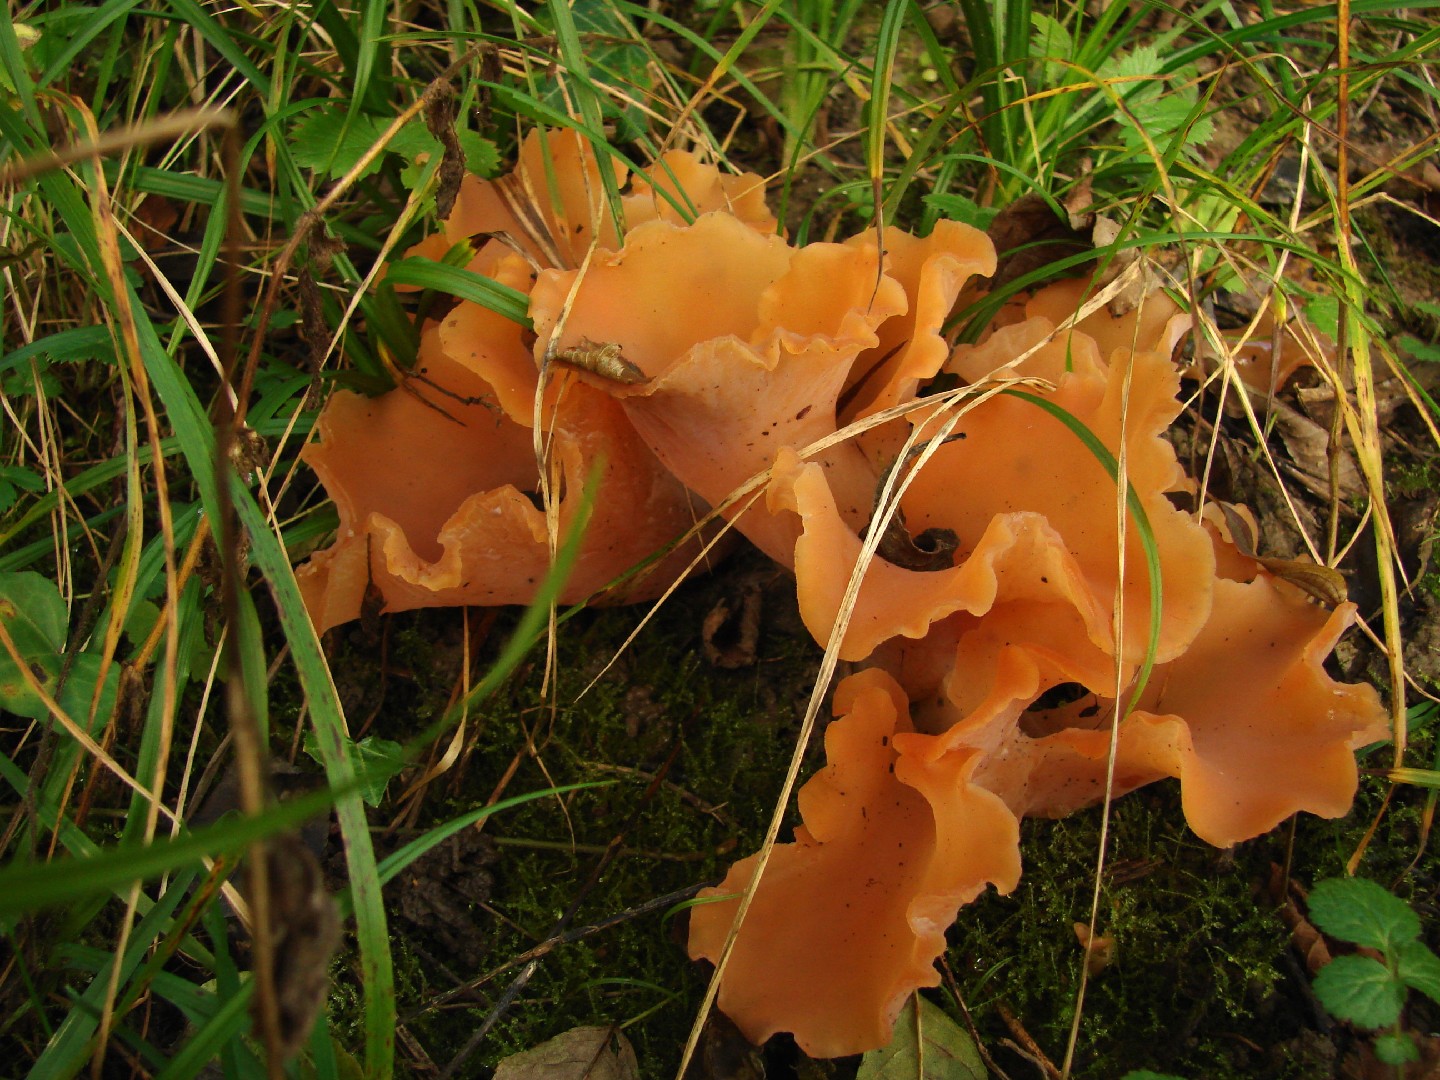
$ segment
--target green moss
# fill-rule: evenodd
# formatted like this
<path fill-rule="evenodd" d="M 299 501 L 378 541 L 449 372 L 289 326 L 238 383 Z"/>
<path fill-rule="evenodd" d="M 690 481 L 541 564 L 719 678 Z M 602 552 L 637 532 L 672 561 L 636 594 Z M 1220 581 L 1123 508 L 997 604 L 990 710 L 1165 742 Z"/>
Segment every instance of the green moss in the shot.
<path fill-rule="evenodd" d="M 488 800 L 528 740 L 534 743 L 503 790 L 506 796 L 582 781 L 609 780 L 609 786 L 541 800 L 497 815 L 485 828 L 500 844 L 490 911 L 474 908 L 475 931 L 488 945 L 478 970 L 463 970 L 434 935 L 399 918 L 391 920 L 402 1019 L 461 980 L 474 980 L 545 939 L 585 887 L 611 841 L 620 838 L 623 849 L 585 895 L 570 924 L 579 928 L 723 874 L 732 860 L 757 846 L 774 804 L 818 659 L 814 646 L 796 633 L 793 588 L 781 580 L 767 593 L 759 665 L 737 671 L 719 671 L 703 660 L 699 631 L 705 614 L 735 577 L 764 564 L 756 556 L 681 591 L 591 691 L 579 696 L 641 619 L 642 608 L 583 612 L 562 625 L 554 709 L 537 691 L 543 656 L 538 650 L 514 682 L 472 716 L 467 760 L 431 786 L 420 828 L 451 819 Z M 579 1024 L 623 1023 L 649 1076 L 674 1072 L 704 981 L 685 954 L 681 923 L 652 913 L 549 953 L 461 1075 L 479 1075 L 498 1060 Z M 343 629 L 332 643 L 332 661 L 355 728 L 373 715 L 372 733 L 403 741 L 443 711 L 460 670 L 459 613 L 422 612 L 392 617 L 382 636 Z M 406 1029 L 444 1065 L 500 1000 L 516 973 L 509 971 L 481 985 L 467 998 L 411 1019 Z M 341 977 L 332 1009 L 338 1033 L 350 1045 L 360 1045 L 353 979 Z M 507 637 L 509 616 L 501 616 L 484 647 L 492 652 Z M 426 957 L 446 961 L 453 979 Z"/>
<path fill-rule="evenodd" d="M 462 970 L 430 933 L 397 919 L 393 930 L 401 1017 L 410 1015 L 461 980 L 474 980 L 542 941 L 586 886 L 608 844 L 620 836 L 624 847 L 585 896 L 570 926 L 591 924 L 695 883 L 718 879 L 732 861 L 757 847 L 790 755 L 819 655 L 795 623 L 793 593 L 782 578 L 767 593 L 758 666 L 721 672 L 703 661 L 699 627 L 714 601 L 760 563 L 758 557 L 681 591 L 593 689 L 579 696 L 636 625 L 639 608 L 586 612 L 562 625 L 555 711 L 537 693 L 542 657 L 473 718 L 468 760 L 432 785 L 420 826 L 448 820 L 487 801 L 529 736 L 538 754 L 524 755 L 504 794 L 512 795 L 583 780 L 613 781 L 605 787 L 531 803 L 496 816 L 485 830 L 501 842 L 489 910 L 474 908 L 476 933 L 489 944 L 476 970 Z M 1285 829 L 1226 853 L 1207 847 L 1185 829 L 1176 784 L 1166 782 L 1115 802 L 1099 931 L 1116 939 L 1119 957 L 1088 988 L 1075 1075 L 1105 1079 L 1137 1067 L 1206 1078 L 1307 1077 L 1330 1045 L 1313 1043 L 1286 929 L 1263 892 L 1272 865 L 1287 862 Z M 1056 1061 L 1065 1052 L 1081 955 L 1072 924 L 1088 920 L 1100 818 L 1096 808 L 1062 820 L 1024 823 L 1025 877 L 1012 897 L 987 894 L 963 910 L 951 935 L 950 962 L 988 1046 L 997 1053 L 1008 1035 L 996 1006 L 1004 1004 Z M 578 1024 L 625 1024 L 647 1076 L 672 1076 L 705 981 L 685 956 L 682 924 L 652 913 L 549 952 L 462 1075 L 482 1075 L 486 1066 Z M 431 612 L 393 618 L 387 646 L 356 631 L 338 645 L 336 671 L 356 697 L 355 724 L 374 711 L 374 733 L 402 740 L 445 707 L 459 670 L 459 614 Z M 1378 805 L 1380 785 L 1369 781 L 1357 811 L 1341 823 L 1302 818 L 1289 862 L 1303 884 L 1341 871 Z M 407 1020 L 407 1030 L 443 1066 L 497 1004 L 516 972 L 512 970 L 478 986 L 470 996 Z M 1388 882 L 1414 856 L 1419 802 L 1404 792 L 1391 806 L 1362 872 Z M 340 977 L 332 1005 L 337 1032 L 351 1046 L 360 1044 L 353 978 Z M 484 646 L 493 651 L 509 632 L 502 616 Z M 392 668 L 381 698 L 377 657 L 384 651 Z M 1428 733 L 1417 739 L 1411 760 L 1429 762 Z M 803 775 L 821 761 L 818 737 Z"/>
<path fill-rule="evenodd" d="M 1099 933 L 1115 940 L 1116 960 L 1089 982 L 1076 1062 L 1081 1076 L 1120 1076 L 1130 1069 L 1146 1068 L 1211 1077 L 1256 1075 L 1223 1065 L 1230 1050 L 1210 1032 L 1250 1019 L 1251 1003 L 1276 983 L 1276 956 L 1285 946 L 1284 928 L 1255 902 L 1251 874 L 1184 831 L 1173 791 L 1158 789 L 1117 800 L 1112 811 L 1110 857 L 1100 905 Z M 1000 1039 L 999 1005 L 1018 1017 L 1043 1049 L 1059 1061 L 1068 1040 L 1082 955 L 1073 924 L 1088 923 L 1098 844 L 1099 811 L 1091 811 L 1062 821 L 1028 821 L 1024 827 L 1025 874 L 1012 897 L 989 895 L 960 914 L 950 956 L 971 1010 Z"/>

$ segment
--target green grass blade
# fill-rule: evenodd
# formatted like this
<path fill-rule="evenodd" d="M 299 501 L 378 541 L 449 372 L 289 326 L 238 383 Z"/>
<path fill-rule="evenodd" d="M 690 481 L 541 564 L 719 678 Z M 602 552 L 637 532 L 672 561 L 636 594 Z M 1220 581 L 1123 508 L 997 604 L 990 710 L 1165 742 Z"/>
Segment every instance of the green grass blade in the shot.
<path fill-rule="evenodd" d="M 412 256 L 394 263 L 387 269 L 385 280 L 389 285 L 403 285 L 430 289 L 476 303 L 528 329 L 532 329 L 533 325 L 528 315 L 529 299 L 524 293 L 464 267 L 452 266 L 419 256 Z"/>
<path fill-rule="evenodd" d="M 1126 506 L 1134 521 L 1144 553 L 1149 586 L 1149 614 L 1148 641 L 1144 659 L 1123 712 L 1127 714 L 1141 696 L 1153 669 L 1158 648 L 1163 614 L 1162 580 L 1157 542 L 1147 514 L 1134 487 L 1126 482 Z M 1045 398 L 1026 391 L 1012 388 L 1003 392 L 1040 408 L 1059 421 L 1081 441 L 1118 485 L 1119 479 L 1118 463 L 1114 455 L 1088 427 L 1072 414 Z"/>

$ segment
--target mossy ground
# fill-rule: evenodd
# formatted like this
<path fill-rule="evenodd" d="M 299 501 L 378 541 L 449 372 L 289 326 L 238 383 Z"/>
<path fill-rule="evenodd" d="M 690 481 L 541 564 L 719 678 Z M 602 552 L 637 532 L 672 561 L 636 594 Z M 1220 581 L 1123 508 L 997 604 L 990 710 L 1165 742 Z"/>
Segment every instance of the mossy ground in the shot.
<path fill-rule="evenodd" d="M 745 553 L 710 577 L 684 587 L 589 694 L 575 700 L 641 618 L 642 607 L 585 611 L 561 625 L 554 713 L 538 694 L 540 655 L 496 698 L 482 705 L 464 764 L 432 785 L 419 826 L 445 821 L 485 801 L 528 738 L 537 744 L 505 788 L 506 796 L 579 781 L 608 780 L 612 785 L 530 803 L 493 818 L 485 830 L 500 843 L 493 894 L 472 916 L 485 956 L 476 971 L 463 968 L 421 927 L 398 922 L 393 928 L 402 1023 L 441 1067 L 493 1009 L 517 972 L 512 969 L 438 1008 L 426 1007 L 440 995 L 499 966 L 548 937 L 617 838 L 622 848 L 584 897 L 570 924 L 578 928 L 721 875 L 730 862 L 758 846 L 790 754 L 820 655 L 799 626 L 787 579 L 776 575 L 765 593 L 758 663 L 740 671 L 720 671 L 704 660 L 700 627 L 705 614 L 737 579 L 765 571 L 762 558 Z M 1305 884 L 1342 871 L 1379 805 L 1380 782 L 1366 779 L 1356 811 L 1338 823 L 1301 818 L 1292 840 L 1287 827 L 1228 852 L 1211 849 L 1186 830 L 1175 784 L 1161 784 L 1115 801 L 1099 931 L 1116 939 L 1117 959 L 1089 984 L 1077 1062 L 1078 1077 L 1118 1077 L 1133 1068 L 1161 1069 L 1191 1078 L 1328 1076 L 1336 1047 L 1314 1037 L 1314 1018 L 1284 924 L 1264 889 L 1274 864 L 1285 864 Z M 1081 954 L 1072 924 L 1088 920 L 1101 817 L 1098 807 L 1058 821 L 1027 821 L 1023 831 L 1024 878 L 1013 896 L 986 894 L 964 910 L 950 934 L 949 964 L 985 1043 L 1005 1061 L 1003 1005 L 1057 1061 L 1068 1038 Z M 550 952 L 460 1076 L 487 1076 L 486 1066 L 579 1024 L 623 1024 L 647 1076 L 672 1076 L 706 978 L 684 952 L 684 916 L 651 913 Z M 421 612 L 392 617 L 384 652 L 395 673 L 372 732 L 401 740 L 443 709 L 459 670 L 459 612 Z M 1420 800 L 1403 798 L 1389 807 L 1362 869 L 1382 883 L 1395 879 L 1418 850 Z M 373 695 L 382 638 L 344 630 L 331 641 L 341 691 Z M 349 956 L 339 960 L 331 1013 L 342 1037 L 358 1016 Z M 507 636 L 507 616 L 489 629 L 489 649 Z M 1429 734 L 1421 732 L 1412 756 L 1428 761 Z M 817 737 L 804 775 L 822 761 Z M 790 1051 L 771 1051 L 784 1076 Z M 1435 883 L 1411 877 L 1417 895 Z M 844 1076 L 851 1066 L 842 1062 L 824 1071 Z"/>

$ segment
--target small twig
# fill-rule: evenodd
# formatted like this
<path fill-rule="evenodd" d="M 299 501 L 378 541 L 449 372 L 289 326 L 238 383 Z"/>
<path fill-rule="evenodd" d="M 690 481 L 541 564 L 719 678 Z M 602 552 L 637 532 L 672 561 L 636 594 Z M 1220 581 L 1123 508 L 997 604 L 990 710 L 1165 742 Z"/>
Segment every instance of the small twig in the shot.
<path fill-rule="evenodd" d="M 997 1002 L 995 1007 L 1002 1019 L 1017 1041 L 1024 1056 L 1039 1066 L 1049 1080 L 1061 1080 L 1062 1072 L 1053 1063 L 1030 1035 L 1019 1020 L 1003 1003 Z"/>
<path fill-rule="evenodd" d="M 974 1046 L 988 1069 L 1002 1080 L 1011 1080 L 1008 1076 L 993 1058 L 986 1048 L 971 1014 L 961 994 L 957 981 L 945 955 L 942 953 L 939 960 L 946 987 L 960 1011 L 969 1030 Z"/>

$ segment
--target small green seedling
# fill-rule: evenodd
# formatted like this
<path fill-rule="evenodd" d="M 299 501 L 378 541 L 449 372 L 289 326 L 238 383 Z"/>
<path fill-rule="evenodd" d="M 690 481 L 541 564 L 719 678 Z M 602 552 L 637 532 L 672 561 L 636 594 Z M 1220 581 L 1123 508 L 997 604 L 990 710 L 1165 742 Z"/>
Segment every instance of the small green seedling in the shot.
<path fill-rule="evenodd" d="M 1418 1050 L 1400 1027 L 1400 1015 L 1408 990 L 1415 989 L 1440 1004 L 1440 958 L 1420 940 L 1421 920 L 1407 904 L 1375 882 L 1356 878 L 1323 880 L 1314 887 L 1309 898 L 1310 920 L 1325 934 L 1379 952 L 1381 960 L 1363 954 L 1336 957 L 1318 973 L 1314 985 L 1315 994 L 1331 1015 L 1362 1027 L 1389 1030 L 1375 1039 L 1375 1055 L 1386 1064 L 1399 1065 L 1418 1059 Z"/>

